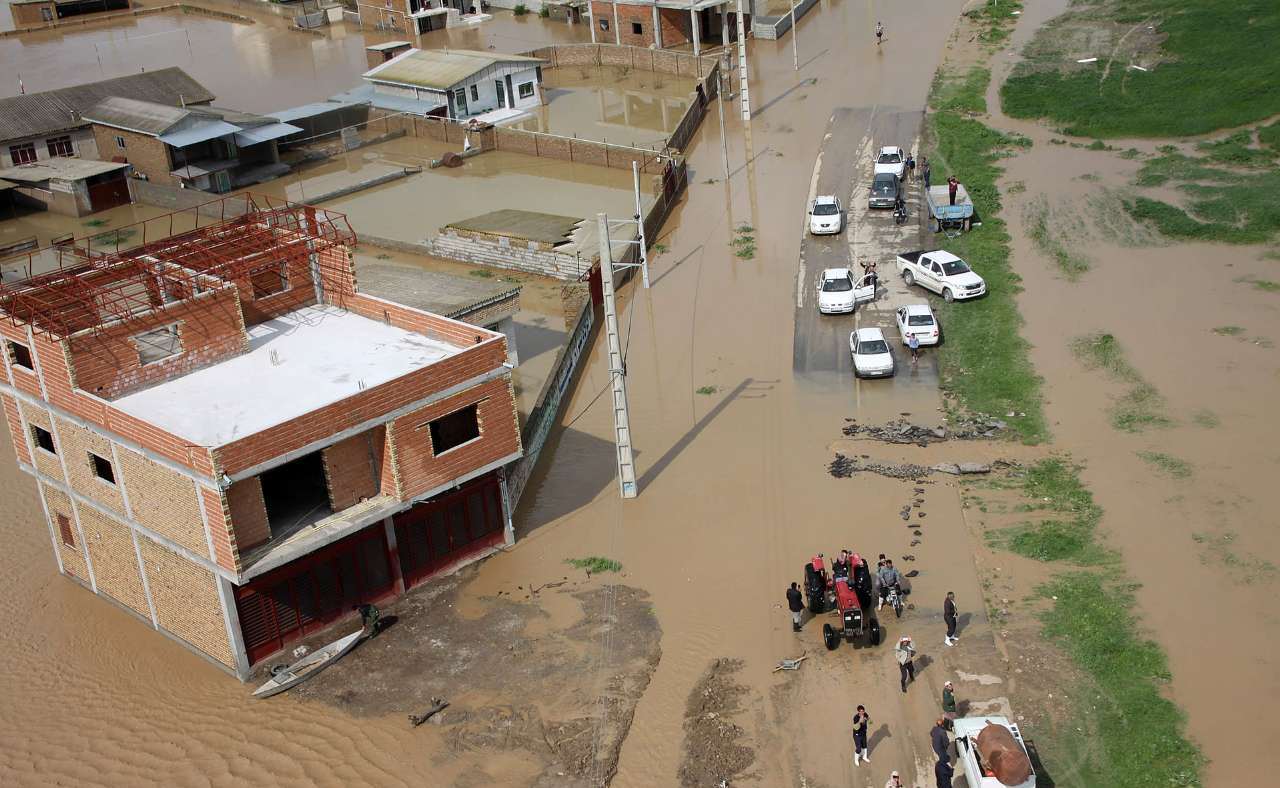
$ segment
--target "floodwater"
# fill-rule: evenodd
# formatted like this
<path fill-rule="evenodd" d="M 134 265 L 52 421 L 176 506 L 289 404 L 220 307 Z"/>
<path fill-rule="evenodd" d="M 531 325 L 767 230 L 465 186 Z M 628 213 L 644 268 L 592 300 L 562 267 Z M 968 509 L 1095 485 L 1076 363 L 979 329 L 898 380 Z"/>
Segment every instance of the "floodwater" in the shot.
<path fill-rule="evenodd" d="M 1269 784 L 1280 765 L 1280 755 L 1272 745 L 1271 700 L 1280 695 L 1280 681 L 1272 655 L 1280 638 L 1280 620 L 1272 612 L 1280 554 L 1280 533 L 1273 527 L 1279 500 L 1272 485 L 1280 433 L 1273 406 L 1280 394 L 1280 361 L 1273 346 L 1280 336 L 1277 296 L 1251 283 L 1274 278 L 1275 262 L 1262 258 L 1263 248 L 1190 243 L 1139 247 L 1150 235 L 1130 224 L 1112 193 L 1124 192 L 1140 164 L 1109 153 L 1049 143 L 1049 138 L 1068 139 L 1045 128 L 997 116 L 994 125 L 1026 134 L 1035 141 L 1030 150 L 1006 161 L 1005 186 L 1021 181 L 1027 191 L 1004 202 L 1025 291 L 1019 297 L 1034 365 L 1045 380 L 1046 409 L 1057 445 L 1085 464 L 1083 476 L 1107 514 L 1102 523 L 1109 543 L 1123 552 L 1125 569 L 1140 587 L 1136 596 L 1142 623 L 1170 657 L 1170 696 L 1189 714 L 1189 734 L 1207 755 L 1206 786 Z M 1132 434 L 1117 431 L 1107 422 L 1107 409 L 1124 388 L 1082 368 L 1067 346 L 1071 338 L 1096 331 L 1110 332 L 1122 343 L 1129 363 L 1164 396 L 1171 427 Z M 1064 237 L 1092 266 L 1076 283 L 1066 280 L 1028 238 L 1023 204 L 1044 198 L 1062 220 Z M 1169 479 L 1138 457 L 1138 452 L 1162 452 L 1191 464 L 1190 477 Z M 1150 154 L 1169 140 L 1113 140 L 1117 151 L 1133 147 Z M 1049 11 L 1029 5 L 1027 16 L 1052 17 L 1066 4 L 1055 1 Z M 1028 39 L 1031 26 L 1019 26 L 1015 45 Z M 1224 326 L 1239 326 L 1238 336 L 1214 333 Z M 1179 199 L 1181 195 L 1152 193 L 1159 199 Z M 996 109 L 994 86 L 987 103 Z"/>
<path fill-rule="evenodd" d="M 602 67 L 577 68 L 561 67 L 544 70 L 543 94 L 546 105 L 534 110 L 534 117 L 512 124 L 516 128 L 603 141 L 621 145 L 661 147 L 675 130 L 689 106 L 694 84 L 692 80 L 654 72 Z"/>
<path fill-rule="evenodd" d="M 192 14 L 165 13 L 35 33 L 0 39 L 0 97 L 19 94 L 18 76 L 29 93 L 170 66 L 179 66 L 215 94 L 217 105 L 253 112 L 269 112 L 320 100 L 357 86 L 367 66 L 364 46 L 395 38 L 383 32 L 361 32 L 356 26 L 345 23 L 329 27 L 320 35 L 288 29 L 292 20 L 265 11 L 261 3 L 244 0 L 208 0 L 195 4 L 251 18 L 252 24 Z M 497 10 L 492 20 L 464 30 L 440 31 L 419 37 L 421 46 L 520 52 L 548 44 L 590 39 L 584 25 L 544 24 Z"/>
<path fill-rule="evenodd" d="M 926 741 L 942 679 L 1001 671 L 990 649 L 972 646 L 990 639 L 957 488 L 941 481 L 925 485 L 925 544 L 910 548 L 897 510 L 914 495 L 912 484 L 867 475 L 835 480 L 825 470 L 847 417 L 879 422 L 905 411 L 923 422 L 937 414 L 881 398 L 861 398 L 851 378 L 818 385 L 797 378 L 793 364 L 796 285 L 805 206 L 831 117 L 841 108 L 869 114 L 919 112 L 961 1 L 906 0 L 889 6 L 825 2 L 799 22 L 801 72 L 792 69 L 791 41 L 752 43 L 752 123 L 748 134 L 733 103 L 725 107 L 731 179 L 724 184 L 717 117 L 711 112 L 691 150 L 690 191 L 659 238 L 648 291 L 631 284 L 620 299 L 640 496 L 623 502 L 617 494 L 611 412 L 597 397 L 611 379 L 601 336 L 595 339 L 559 430 L 516 515 L 522 544 L 485 563 L 468 593 L 480 595 L 560 577 L 564 558 L 601 554 L 622 562 L 621 582 L 648 590 L 663 632 L 662 657 L 623 746 L 616 786 L 672 785 L 681 763 L 684 704 L 700 675 L 715 657 L 744 658 L 744 713 L 735 719 L 758 754 L 753 775 L 734 784 L 881 784 L 894 767 L 924 783 L 930 764 Z M 1231 280 L 1261 267 L 1248 251 L 1187 247 L 1105 252 L 1079 285 L 1060 282 L 1046 265 L 1026 265 L 1023 308 L 1060 444 L 1089 463 L 1087 478 L 1109 514 L 1105 525 L 1142 583 L 1141 612 L 1172 656 L 1174 696 L 1191 711 L 1192 732 L 1215 760 L 1215 784 L 1263 783 L 1276 764 L 1265 746 L 1262 703 L 1276 695 L 1268 648 L 1275 641 L 1266 580 L 1239 586 L 1189 535 L 1228 526 L 1240 535 L 1232 550 L 1276 558 L 1267 490 L 1275 424 L 1261 409 L 1275 398 L 1276 365 L 1268 348 L 1208 333 L 1214 324 L 1239 324 L 1256 336 L 1275 337 L 1273 295 Z M 0 773 L 14 784 L 420 784 L 424 773 L 445 784 L 464 784 L 453 761 L 438 762 L 442 737 L 436 729 L 407 730 L 403 718 L 354 720 L 335 708 L 286 696 L 250 704 L 245 688 L 57 574 L 30 480 L 16 476 L 6 447 L 0 474 L 6 552 L 0 563 L 0 625 L 15 633 L 0 645 L 4 682 L 0 690 Z M 932 661 L 908 694 L 900 694 L 888 649 L 823 651 L 815 622 L 796 636 L 780 602 L 808 555 L 840 549 L 916 555 L 915 610 L 888 625 L 889 636 L 909 632 Z M 1110 387 L 1079 370 L 1065 352 L 1065 338 L 1095 327 L 1131 338 L 1132 362 L 1164 393 L 1181 427 L 1135 438 L 1110 432 L 1101 415 Z M 391 186 L 357 195 L 351 224 L 384 222 L 411 238 L 439 199 L 424 191 L 420 212 Z M 848 757 L 847 712 L 865 702 L 877 720 L 874 764 L 855 771 Z M 1151 478 L 1132 452 L 1150 445 L 1188 458 L 1198 475 L 1182 485 Z M 946 589 L 975 611 L 962 648 L 944 650 L 938 608 Z M 1011 179 L 1060 184 L 1049 163 L 1028 158 L 1009 161 Z M 487 774 L 495 784 L 525 784 L 519 758 L 502 754 Z M 754 227 L 755 258 L 733 256 L 734 227 Z M 862 448 L 887 462 L 919 459 L 916 449 Z M 799 675 L 770 673 L 779 658 L 810 655 Z M 1197 429 L 1190 413 L 1212 408 L 1220 426 Z M 875 48 L 870 32 L 879 18 L 888 30 L 884 47 Z M 557 180 L 525 193 L 538 200 L 566 185 Z M 1015 224 L 1017 259 L 1036 259 Z M 968 446 L 947 444 L 944 459 L 967 460 Z M 448 178 L 501 159 L 485 153 Z M 609 650 L 601 648 L 599 686 L 608 681 Z M 266 95 L 268 65 L 260 64 L 255 89 Z M 1208 273 L 1201 259 L 1235 267 Z M 542 23 L 511 20 L 532 32 Z M 1188 361 L 1209 357 L 1205 371 Z"/>

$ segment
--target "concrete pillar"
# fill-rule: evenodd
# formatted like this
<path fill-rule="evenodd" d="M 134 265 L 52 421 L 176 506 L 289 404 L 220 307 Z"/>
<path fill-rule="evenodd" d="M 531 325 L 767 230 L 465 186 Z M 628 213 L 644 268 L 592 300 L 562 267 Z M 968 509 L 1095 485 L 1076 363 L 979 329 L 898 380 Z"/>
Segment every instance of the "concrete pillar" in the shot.
<path fill-rule="evenodd" d="M 652 16 L 653 33 L 654 45 L 656 49 L 663 49 L 660 15 L 659 7 L 656 4 L 651 6 Z"/>
<path fill-rule="evenodd" d="M 693 53 L 695 57 L 700 56 L 700 44 L 699 40 L 700 36 L 699 27 L 699 14 L 692 6 L 690 10 L 692 39 L 693 47 Z"/>
<path fill-rule="evenodd" d="M 237 677 L 243 681 L 248 679 L 250 674 L 250 668 L 236 605 L 233 587 L 230 581 L 218 574 L 215 579 L 231 649 L 235 663 L 235 670 Z"/>
<path fill-rule="evenodd" d="M 722 5 L 719 10 L 721 22 L 721 43 L 723 47 L 727 47 L 729 42 L 729 31 L 727 7 Z"/>
<path fill-rule="evenodd" d="M 398 550 L 393 518 L 388 517 L 383 520 L 383 526 L 388 549 L 388 556 L 392 578 L 394 583 L 395 594 L 399 596 L 405 593 L 405 587 Z"/>
<path fill-rule="evenodd" d="M 510 546 L 515 543 L 514 528 L 512 516 L 514 502 L 510 501 L 508 485 L 506 478 L 506 468 L 499 470 L 501 500 L 503 509 L 504 531 L 504 541 L 505 545 Z"/>
<path fill-rule="evenodd" d="M 669 115 L 669 106 L 667 101 L 663 98 L 659 98 L 662 114 L 662 126 L 664 132 L 669 132 L 671 129 Z"/>
<path fill-rule="evenodd" d="M 620 33 L 620 28 L 617 4 L 616 0 L 613 1 L 613 25 L 615 37 L 615 44 L 621 46 Z"/>

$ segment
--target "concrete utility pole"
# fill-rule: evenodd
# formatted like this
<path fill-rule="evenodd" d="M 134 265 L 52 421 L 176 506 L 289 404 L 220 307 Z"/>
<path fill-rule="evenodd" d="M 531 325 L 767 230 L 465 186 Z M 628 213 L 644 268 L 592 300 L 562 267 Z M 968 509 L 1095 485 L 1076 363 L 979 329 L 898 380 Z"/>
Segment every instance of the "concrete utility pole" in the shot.
<path fill-rule="evenodd" d="M 748 89 L 746 51 L 746 41 L 743 6 L 742 0 L 737 0 L 737 21 L 739 76 L 739 89 L 741 101 L 742 117 L 744 121 L 749 121 L 751 116 Z"/>
<path fill-rule="evenodd" d="M 611 249 L 607 216 L 600 212 L 597 216 L 600 247 L 600 271 L 602 282 L 604 316 L 615 427 L 616 455 L 621 496 L 625 498 L 634 498 L 637 494 L 637 488 L 629 422 L 629 414 L 625 383 L 625 369 L 621 352 L 617 320 Z"/>
<path fill-rule="evenodd" d="M 635 218 L 637 230 L 638 245 L 643 285 L 646 290 L 650 287 L 649 273 L 647 263 L 647 246 L 645 234 L 643 208 L 642 209 L 639 167 L 638 162 L 633 160 L 633 184 L 635 204 Z"/>
<path fill-rule="evenodd" d="M 798 54 L 798 42 L 797 38 L 798 32 L 796 27 L 795 8 L 795 0 L 790 0 L 790 19 L 793 44 L 793 61 L 795 70 L 799 71 Z"/>
<path fill-rule="evenodd" d="M 590 31 L 592 44 L 597 44 L 596 24 L 593 13 L 593 4 L 592 0 L 588 0 L 587 5 L 587 12 L 588 24 Z"/>
<path fill-rule="evenodd" d="M 725 99 L 721 96 L 717 96 L 716 105 L 717 105 L 722 146 L 722 156 L 724 171 L 724 176 L 727 183 L 730 177 L 729 160 L 727 149 L 727 139 L 725 125 L 725 119 L 723 105 Z"/>
<path fill-rule="evenodd" d="M 617 1 L 614 0 L 613 5 L 613 22 L 615 37 L 615 44 L 619 46 L 621 45 L 620 34 L 620 28 Z"/>

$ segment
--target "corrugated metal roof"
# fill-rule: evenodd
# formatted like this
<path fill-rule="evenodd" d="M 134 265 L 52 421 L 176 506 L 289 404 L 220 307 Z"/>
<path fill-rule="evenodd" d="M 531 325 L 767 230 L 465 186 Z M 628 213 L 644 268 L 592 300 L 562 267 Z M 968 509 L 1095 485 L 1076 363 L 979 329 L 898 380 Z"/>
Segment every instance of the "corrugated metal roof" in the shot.
<path fill-rule="evenodd" d="M 241 147 L 247 147 L 294 134 L 303 131 L 299 127 L 284 123 L 274 123 L 269 125 L 257 126 L 242 130 L 234 135 L 235 143 Z"/>
<path fill-rule="evenodd" d="M 192 116 L 192 111 L 182 107 L 119 97 L 109 97 L 83 112 L 84 120 L 156 136 L 164 134 Z"/>
<path fill-rule="evenodd" d="M 158 136 L 159 140 L 172 147 L 183 147 L 210 140 L 234 134 L 241 130 L 238 126 L 219 120 L 209 120 Z"/>
<path fill-rule="evenodd" d="M 468 50 L 426 50 L 412 49 L 365 73 L 363 78 L 376 82 L 387 82 L 436 90 L 447 90 L 495 64 L 526 63 L 531 66 L 547 62 L 538 58 Z"/>
<path fill-rule="evenodd" d="M 180 68 L 170 67 L 158 70 L 55 90 L 16 96 L 0 99 L 0 142 L 43 135 L 87 126 L 86 122 L 75 116 L 87 111 L 107 97 L 118 96 L 177 106 L 182 100 L 191 105 L 213 101 L 214 95 Z"/>
<path fill-rule="evenodd" d="M 429 94 L 429 98 L 418 100 L 412 98 L 388 95 L 377 92 L 374 85 L 363 85 L 330 98 L 334 100 L 365 104 L 369 104 L 377 108 L 397 112 L 426 115 L 447 105 L 445 99 L 438 94 Z"/>
<path fill-rule="evenodd" d="M 301 119 L 316 117 L 331 112 L 354 106 L 357 104 L 349 101 L 331 101 L 318 102 L 271 113 L 271 117 L 286 123 Z"/>

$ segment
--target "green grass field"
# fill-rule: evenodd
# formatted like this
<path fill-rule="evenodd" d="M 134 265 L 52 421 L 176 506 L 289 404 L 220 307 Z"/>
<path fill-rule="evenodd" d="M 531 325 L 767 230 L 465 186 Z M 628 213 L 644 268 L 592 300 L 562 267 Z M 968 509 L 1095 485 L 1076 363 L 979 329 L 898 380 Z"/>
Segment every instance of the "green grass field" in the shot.
<path fill-rule="evenodd" d="M 1003 111 L 1015 118 L 1045 118 L 1073 135 L 1108 138 L 1129 136 L 1158 137 L 1197 135 L 1259 121 L 1280 113 L 1280 91 L 1275 88 L 1280 69 L 1280 14 L 1274 0 L 1075 0 L 1070 11 L 1039 30 L 1026 52 L 1028 57 L 1001 88 Z M 1146 73 L 1126 68 L 1131 63 L 1154 63 Z M 1093 56 L 1099 61 L 1082 67 L 1075 59 Z"/>

